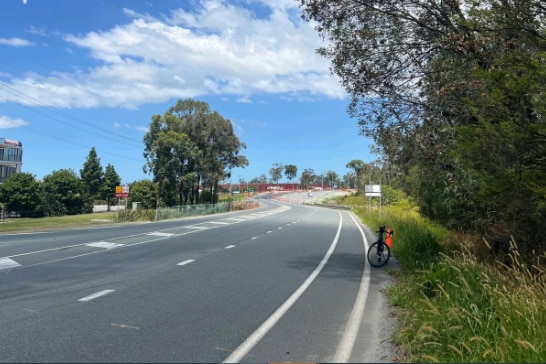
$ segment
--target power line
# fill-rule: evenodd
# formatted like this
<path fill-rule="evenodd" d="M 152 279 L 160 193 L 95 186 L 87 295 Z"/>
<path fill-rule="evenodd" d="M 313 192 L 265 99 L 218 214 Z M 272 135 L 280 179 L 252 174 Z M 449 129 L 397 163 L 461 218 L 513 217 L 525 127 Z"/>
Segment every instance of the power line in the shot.
<path fill-rule="evenodd" d="M 105 133 L 110 134 L 115 136 L 138 144 L 139 145 L 131 144 L 134 146 L 142 147 L 142 141 L 138 141 L 121 134 L 105 129 L 60 110 L 47 105 L 43 102 L 22 92 L 2 81 L 0 81 L 0 88 L 14 96 L 25 99 L 30 103 L 60 115 L 67 119 L 83 124 L 92 129 L 100 130 Z M 118 140 L 103 135 L 97 132 L 84 129 L 70 123 L 40 112 L 34 109 L 16 101 L 11 101 L 22 107 L 42 115 L 48 118 L 82 131 L 86 132 L 90 132 L 103 138 L 119 142 Z"/>
<path fill-rule="evenodd" d="M 22 126 L 27 129 L 32 130 L 40 134 L 46 135 L 51 138 L 55 139 L 68 143 L 88 149 L 91 149 L 91 147 L 82 144 L 56 136 L 47 133 L 30 127 L 25 125 L 26 126 Z M 100 149 L 96 151 L 98 152 L 111 155 L 117 157 L 119 157 L 135 161 L 142 162 L 142 160 L 118 154 L 107 152 Z"/>

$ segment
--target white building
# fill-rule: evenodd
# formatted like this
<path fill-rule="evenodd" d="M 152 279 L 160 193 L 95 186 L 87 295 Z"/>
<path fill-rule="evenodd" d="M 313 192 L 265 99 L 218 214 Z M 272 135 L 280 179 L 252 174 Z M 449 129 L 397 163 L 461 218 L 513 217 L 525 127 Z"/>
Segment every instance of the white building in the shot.
<path fill-rule="evenodd" d="M 21 172 L 22 162 L 22 158 L 23 152 L 22 143 L 18 141 L 6 138 L 0 138 L 0 182 L 1 182 L 11 176 L 12 174 Z"/>

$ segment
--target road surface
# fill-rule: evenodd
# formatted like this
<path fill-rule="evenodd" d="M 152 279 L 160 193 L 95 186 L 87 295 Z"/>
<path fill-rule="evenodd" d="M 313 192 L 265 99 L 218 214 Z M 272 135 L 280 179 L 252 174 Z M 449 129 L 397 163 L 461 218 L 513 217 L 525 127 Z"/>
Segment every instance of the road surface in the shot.
<path fill-rule="evenodd" d="M 285 361 L 346 362 L 393 361 L 388 350 L 385 301 L 379 290 L 389 280 L 384 270 L 371 270 L 364 261 L 364 247 L 372 237 L 350 212 L 281 203 L 267 199 L 259 209 L 210 216 L 153 223 L 136 223 L 72 230 L 40 232 L 28 234 L 0 234 L 0 362 L 255 362 Z"/>

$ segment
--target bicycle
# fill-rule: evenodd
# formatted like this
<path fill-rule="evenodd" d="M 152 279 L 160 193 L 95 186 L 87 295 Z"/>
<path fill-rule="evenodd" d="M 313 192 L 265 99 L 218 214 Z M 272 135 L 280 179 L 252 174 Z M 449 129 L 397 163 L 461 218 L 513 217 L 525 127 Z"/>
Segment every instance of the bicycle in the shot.
<path fill-rule="evenodd" d="M 390 257 L 390 248 L 384 240 L 383 236 L 386 232 L 387 238 L 393 235 L 394 231 L 387 231 L 384 226 L 380 226 L 379 228 L 377 241 L 372 244 L 369 248 L 367 254 L 367 258 L 371 266 L 376 267 L 381 267 L 385 265 L 389 261 Z"/>

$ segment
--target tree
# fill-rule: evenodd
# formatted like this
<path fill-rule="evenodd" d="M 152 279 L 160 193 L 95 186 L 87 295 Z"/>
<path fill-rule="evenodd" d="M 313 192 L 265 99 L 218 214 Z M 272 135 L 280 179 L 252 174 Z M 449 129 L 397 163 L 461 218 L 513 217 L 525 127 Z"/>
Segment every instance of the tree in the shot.
<path fill-rule="evenodd" d="M 254 177 L 256 178 L 251 179 L 249 183 L 256 184 L 263 184 L 267 183 L 267 176 L 263 173 L 258 177 Z"/>
<path fill-rule="evenodd" d="M 140 202 L 143 209 L 148 209 L 152 210 L 156 208 L 156 202 L 158 185 L 152 181 L 147 179 L 142 179 L 144 180 L 135 181 L 129 184 L 130 190 L 130 194 L 128 198 L 128 204 L 132 205 L 133 202 Z"/>
<path fill-rule="evenodd" d="M 284 171 L 285 175 L 289 181 L 291 181 L 296 177 L 297 173 L 297 166 L 289 164 L 284 166 Z"/>
<path fill-rule="evenodd" d="M 104 178 L 103 171 L 101 164 L 94 147 L 92 147 L 80 172 L 80 176 L 86 188 L 87 193 L 90 199 L 93 200 L 97 199 L 103 189 Z"/>
<path fill-rule="evenodd" d="M 161 198 L 168 197 L 168 191 L 175 187 L 178 193 L 178 200 L 179 204 L 195 203 L 199 201 L 199 190 L 202 185 L 208 187 L 214 203 L 217 197 L 218 187 L 218 182 L 224 179 L 231 169 L 248 165 L 246 158 L 239 154 L 240 150 L 247 147 L 234 135 L 232 123 L 224 118 L 217 112 L 211 112 L 207 103 L 189 99 L 179 101 L 162 116 L 158 115 L 153 115 L 149 133 L 144 136 L 145 150 L 144 155 L 147 161 L 143 171 L 147 173 L 152 173 L 154 182 L 158 184 L 156 205 L 159 206 Z"/>
<path fill-rule="evenodd" d="M 278 185 L 278 182 L 281 177 L 282 177 L 283 168 L 284 168 L 283 164 L 279 163 L 274 163 L 272 168 L 270 169 L 269 173 L 271 177 L 272 182 Z"/>
<path fill-rule="evenodd" d="M 544 2 L 539 0 L 501 1 L 432 1 L 426 0 L 338 1 L 302 0 L 303 18 L 316 22 L 319 33 L 328 40 L 329 45 L 318 52 L 332 61 L 332 71 L 338 75 L 351 97 L 349 114 L 358 119 L 362 134 L 372 137 L 394 169 L 408 176 L 405 187 L 419 204 L 421 213 L 454 228 L 485 231 L 490 239 L 506 245 L 511 235 L 518 236 L 518 246 L 528 243 L 539 252 L 546 250 L 543 228 L 546 221 L 543 184 L 536 182 L 544 179 L 544 102 L 546 31 Z"/>
<path fill-rule="evenodd" d="M 44 177 L 43 181 L 44 203 L 44 207 L 46 215 L 53 216 L 72 215 L 86 213 L 91 213 L 93 210 L 93 205 L 89 203 L 89 198 L 86 197 L 86 189 L 83 183 L 74 170 L 70 169 L 61 169 L 50 174 Z"/>
<path fill-rule="evenodd" d="M 365 163 L 361 160 L 351 160 L 348 164 L 347 162 L 346 168 L 349 168 L 353 170 L 355 175 L 356 175 L 356 185 L 359 192 L 363 190 L 362 188 L 361 190 L 361 185 L 362 179 L 361 181 L 362 174 L 364 171 Z"/>
<path fill-rule="evenodd" d="M 300 178 L 302 189 L 308 189 L 309 185 L 313 184 L 312 183 L 315 178 L 315 173 L 313 169 L 308 168 L 303 171 Z"/>
<path fill-rule="evenodd" d="M 332 171 L 327 171 L 324 178 L 325 178 L 325 182 L 326 182 L 330 189 L 334 189 L 338 184 L 339 186 L 339 178 L 336 172 Z"/>
<path fill-rule="evenodd" d="M 107 210 L 110 211 L 110 201 L 115 198 L 115 187 L 121 185 L 121 177 L 117 173 L 112 165 L 109 164 L 105 167 L 103 183 L 100 196 L 107 201 Z"/>
<path fill-rule="evenodd" d="M 7 211 L 15 211 L 20 213 L 21 217 L 39 217 L 43 216 L 43 209 L 41 189 L 40 183 L 36 181 L 35 176 L 29 173 L 15 173 L 1 183 L 0 184 L 0 202 L 2 202 Z"/>

